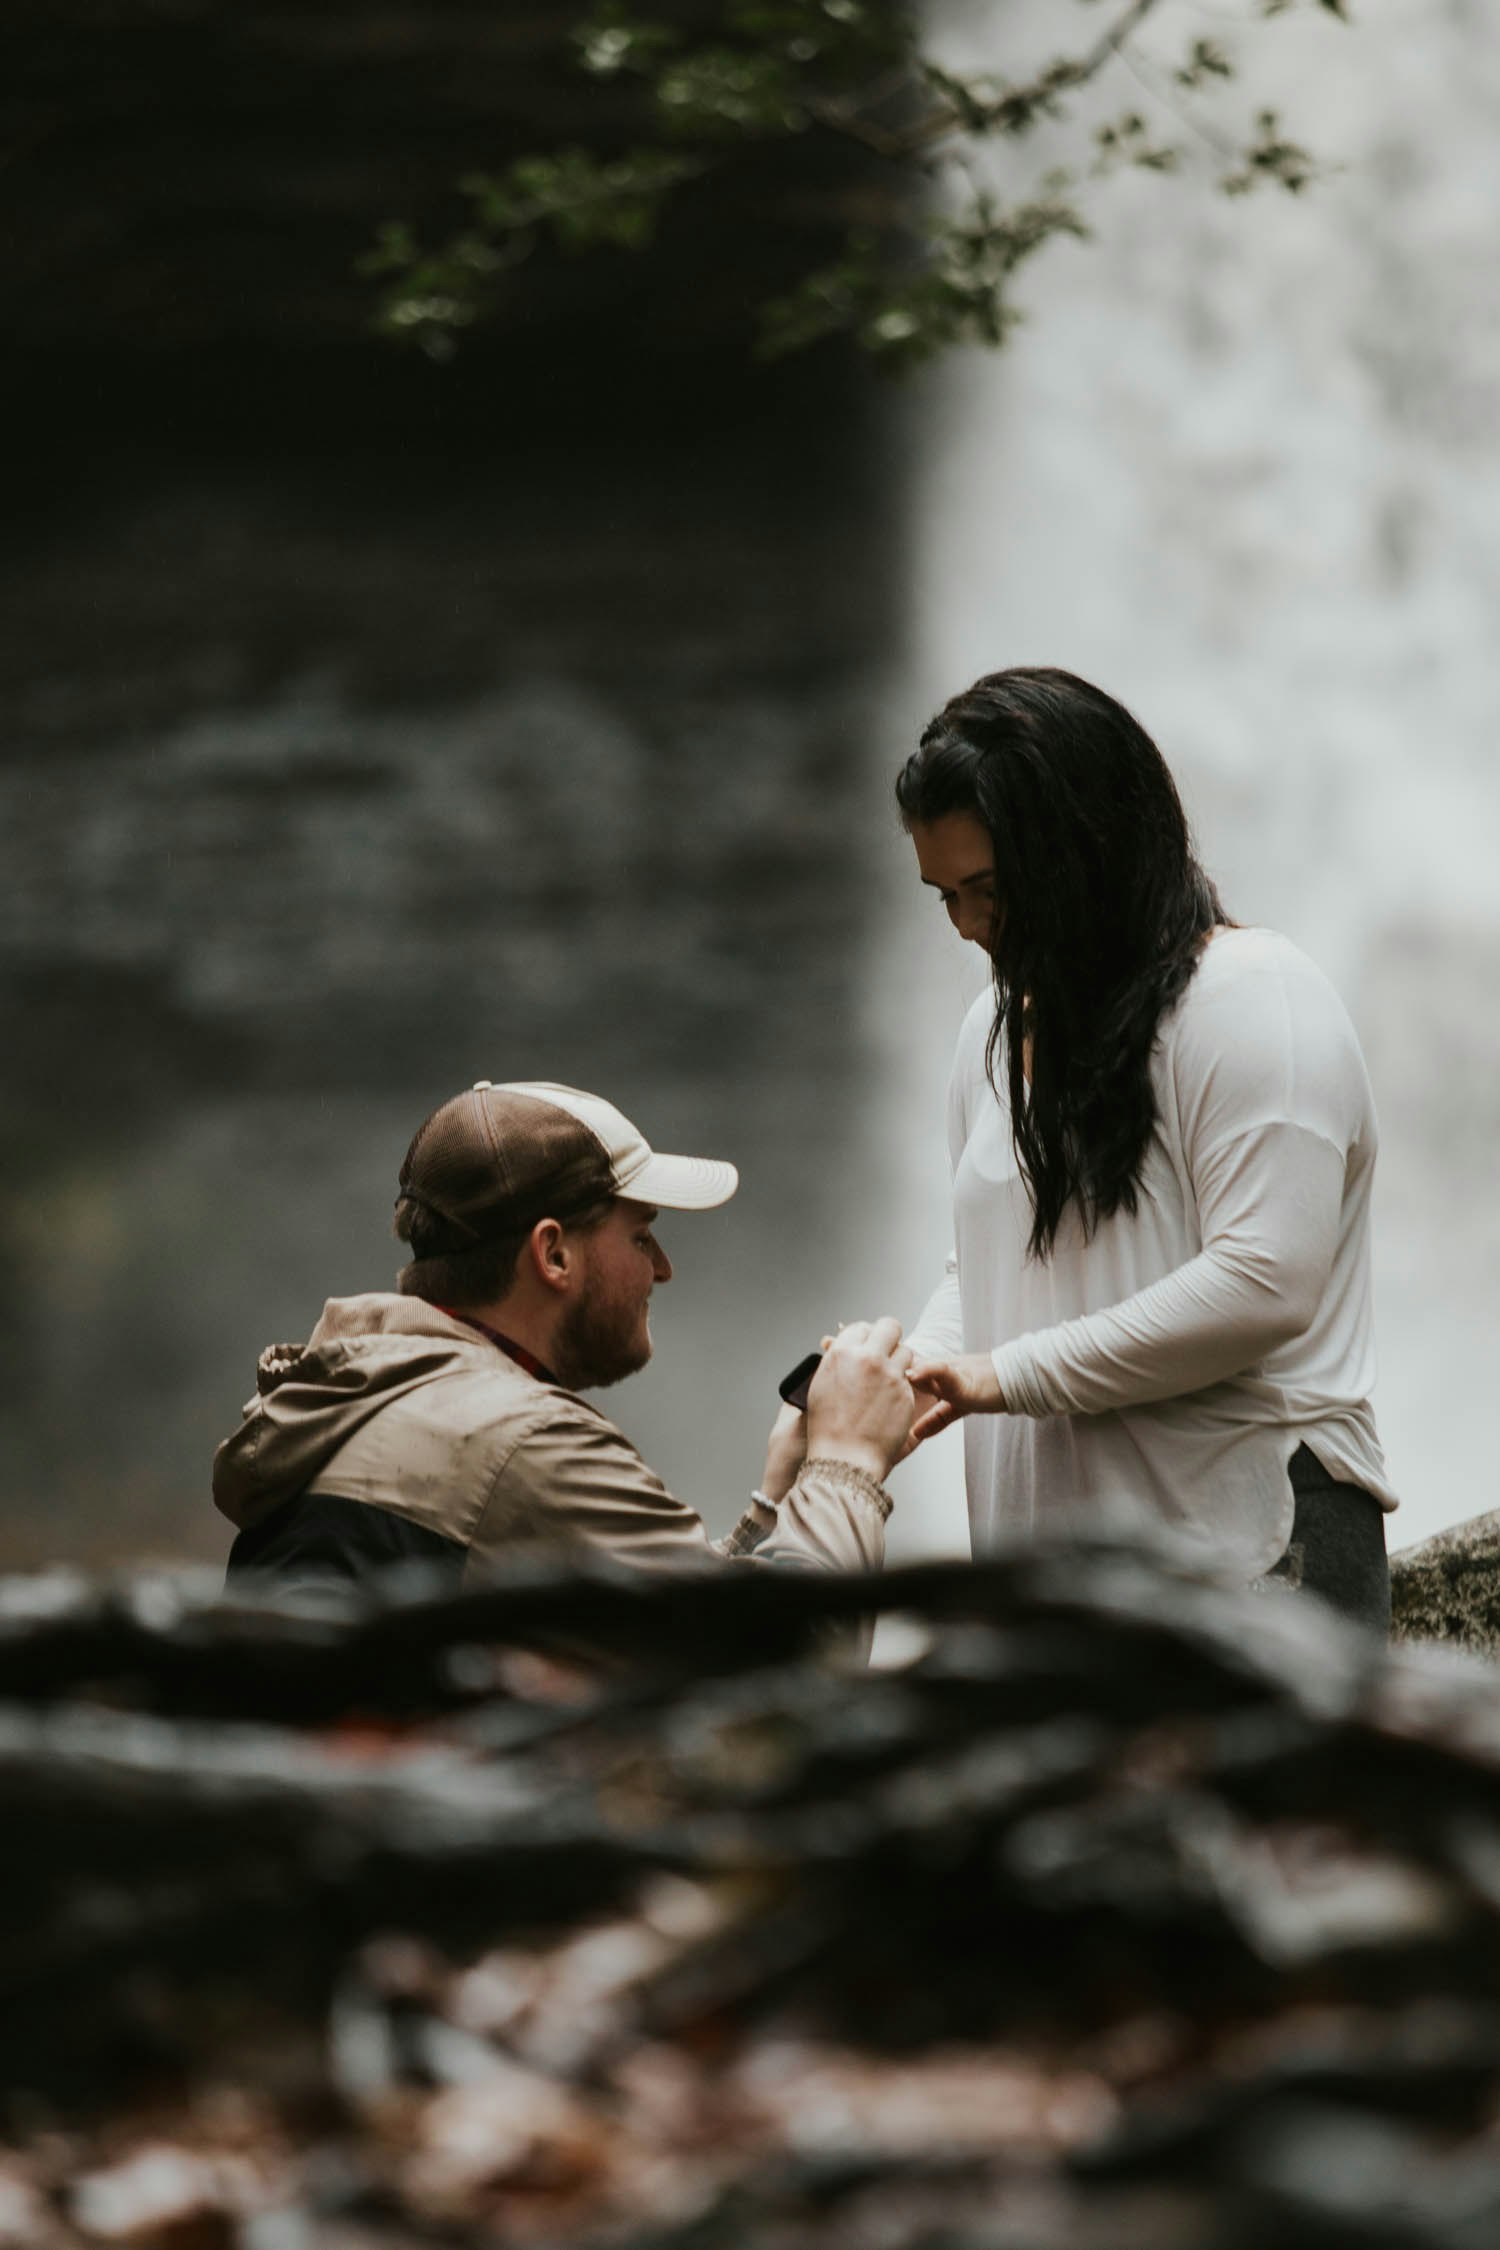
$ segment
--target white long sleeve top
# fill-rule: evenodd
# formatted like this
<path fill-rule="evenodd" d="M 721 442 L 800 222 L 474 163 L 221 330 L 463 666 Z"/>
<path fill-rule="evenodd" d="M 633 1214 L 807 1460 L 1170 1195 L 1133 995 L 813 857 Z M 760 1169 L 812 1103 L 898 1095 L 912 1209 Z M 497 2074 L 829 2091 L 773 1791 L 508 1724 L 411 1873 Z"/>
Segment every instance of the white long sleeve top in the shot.
<path fill-rule="evenodd" d="M 966 1483 L 975 1552 L 1080 1504 L 1116 1523 L 1163 1518 L 1222 1568 L 1256 1577 L 1284 1552 L 1293 1516 L 1288 1457 L 1304 1440 L 1332 1474 L 1395 1507 L 1369 1401 L 1375 1371 L 1369 1257 L 1370 1195 L 1378 1137 L 1370 1088 L 1354 1027 L 1328 980 L 1291 942 L 1267 929 L 1223 929 L 1210 939 L 1183 999 L 1161 1027 L 1150 1066 L 1158 1120 L 1139 1184 L 1137 1209 L 1104 1219 L 1090 1240 L 1070 1209 L 1047 1261 L 1028 1259 L 1031 1204 L 1016 1164 L 1006 1094 L 992 1089 L 983 1065 L 994 1000 L 981 994 L 961 1029 L 948 1100 L 956 1247 L 947 1274 L 910 1337 L 920 1351 L 992 1353 L 1007 1410 L 965 1420 Z"/>

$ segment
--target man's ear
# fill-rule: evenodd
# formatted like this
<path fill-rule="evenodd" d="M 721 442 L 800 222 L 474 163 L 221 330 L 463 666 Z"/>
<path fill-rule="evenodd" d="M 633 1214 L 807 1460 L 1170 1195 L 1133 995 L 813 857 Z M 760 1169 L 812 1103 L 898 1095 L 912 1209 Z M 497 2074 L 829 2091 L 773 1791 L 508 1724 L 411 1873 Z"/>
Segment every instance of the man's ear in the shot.
<path fill-rule="evenodd" d="M 575 1261 L 562 1225 L 554 1218 L 544 1218 L 535 1225 L 528 1239 L 527 1254 L 537 1279 L 547 1288 L 560 1291 L 566 1289 L 572 1277 Z"/>

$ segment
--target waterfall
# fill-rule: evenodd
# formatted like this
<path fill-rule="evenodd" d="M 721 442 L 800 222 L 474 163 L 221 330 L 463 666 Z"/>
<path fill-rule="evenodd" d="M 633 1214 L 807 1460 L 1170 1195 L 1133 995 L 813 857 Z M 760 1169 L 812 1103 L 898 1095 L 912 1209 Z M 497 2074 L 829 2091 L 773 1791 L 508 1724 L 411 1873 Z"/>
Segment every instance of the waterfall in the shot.
<path fill-rule="evenodd" d="M 1055 249 L 1020 285 L 1028 323 L 1001 355 L 968 354 L 927 380 L 911 401 L 918 464 L 911 560 L 917 700 L 929 708 L 980 672 L 1013 662 L 1057 663 L 1095 679 L 1137 711 L 1177 773 L 1205 856 L 1238 920 L 1281 928 L 1328 971 L 1351 1009 L 1372 1071 L 1383 1134 L 1376 1207 L 1377 1415 L 1402 1504 L 1390 1536 L 1400 1546 L 1495 1503 L 1489 1401 L 1492 1340 L 1500 1331 L 1500 1089 L 1493 995 L 1500 969 L 1500 771 L 1493 754 L 1500 690 L 1493 652 L 1500 601 L 1500 251 L 1500 19 L 1469 0 L 1384 0 L 1344 25 L 1317 11 L 1243 29 L 1241 108 L 1274 105 L 1331 169 L 1300 199 L 1270 189 L 1233 203 L 1203 179 L 1123 178 L 1100 198 L 1096 240 Z M 950 1027 L 938 1007 L 912 1013 L 912 1041 L 888 1096 L 891 1134 L 911 1138 L 916 1084 L 940 1101 Z M 954 61 L 984 55 L 990 9 L 938 7 L 934 27 Z M 1167 5 L 1141 44 L 1164 63 L 1205 23 L 1205 10 Z M 1055 6 L 1007 11 L 1045 60 L 1061 14 Z M 1110 98 L 1173 125 L 1126 73 Z"/>

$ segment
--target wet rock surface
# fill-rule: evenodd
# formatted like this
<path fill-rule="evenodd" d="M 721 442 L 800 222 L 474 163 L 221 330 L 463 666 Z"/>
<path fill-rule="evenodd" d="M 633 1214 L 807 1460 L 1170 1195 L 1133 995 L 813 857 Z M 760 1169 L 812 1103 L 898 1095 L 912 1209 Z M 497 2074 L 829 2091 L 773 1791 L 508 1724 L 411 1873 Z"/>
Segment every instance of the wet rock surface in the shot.
<path fill-rule="evenodd" d="M 514 448 L 508 457 L 185 466 L 160 457 L 96 491 L 68 534 L 40 556 L 14 523 L 1 539 L 0 1022 L 10 1063 L 0 1097 L 9 1261 L 0 1291 L 0 1566 L 223 1556 L 226 1533 L 207 1502 L 207 1467 L 273 1337 L 307 1334 L 327 1296 L 389 1286 L 398 1260 L 389 1221 L 400 1158 L 422 1116 L 474 1078 L 565 1080 L 607 1093 L 655 1143 L 738 1161 L 745 1189 L 721 1221 L 677 1230 L 661 1358 L 677 1396 L 654 1428 L 632 1385 L 626 1426 L 660 1472 L 727 1529 L 759 1471 L 777 1377 L 833 1319 L 914 1299 L 868 1222 L 886 1142 L 866 995 L 899 850 L 889 783 L 915 713 L 892 688 L 896 628 L 884 537 L 895 501 L 849 420 L 840 436 L 726 426 L 708 446 Z M 883 1250 L 868 1298 L 851 1273 L 850 1242 Z M 702 1290 L 673 1339 L 671 1306 Z"/>
<path fill-rule="evenodd" d="M 1440 1652 L 1387 1653 L 1299 1596 L 1237 1594 L 1175 1578 L 1145 1556 L 1099 1548 L 911 1568 L 870 1584 L 737 1575 L 666 1583 L 541 1575 L 452 1599 L 368 1600 L 285 1616 L 224 1607 L 183 1581 L 9 1580 L 0 1599 L 0 1760 L 8 1808 L 0 1995 L 0 2241 L 261 2244 L 1013 2245 L 1015 2250 L 1239 2250 L 1252 2244 L 1475 2250 L 1500 2229 L 1500 1695 L 1488 1670 Z M 851 1675 L 818 1653 L 829 1624 L 859 1607 L 901 1615 L 913 1653 L 898 1670 Z M 588 1667 L 555 1651 L 584 1639 L 604 1654 Z"/>

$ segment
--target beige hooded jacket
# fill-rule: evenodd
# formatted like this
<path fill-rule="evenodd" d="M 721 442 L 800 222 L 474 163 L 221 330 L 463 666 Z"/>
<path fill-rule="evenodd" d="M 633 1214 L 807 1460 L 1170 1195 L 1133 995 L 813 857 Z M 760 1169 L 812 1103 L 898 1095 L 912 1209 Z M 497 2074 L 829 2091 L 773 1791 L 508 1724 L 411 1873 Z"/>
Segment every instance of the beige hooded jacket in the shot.
<path fill-rule="evenodd" d="M 652 1570 L 724 1559 L 795 1568 L 866 1571 L 881 1566 L 890 1498 L 874 1480 L 845 1463 L 809 1462 L 776 1511 L 754 1504 L 725 1541 L 714 1542 L 697 1512 L 668 1491 L 621 1432 L 583 1397 L 527 1372 L 475 1329 L 417 1298 L 374 1293 L 329 1303 L 306 1345 L 273 1346 L 261 1356 L 257 1389 L 240 1426 L 214 1456 L 215 1506 L 243 1531 L 300 1495 L 328 1495 L 386 1511 L 464 1551 L 464 1577 L 520 1555 L 602 1556 Z"/>

